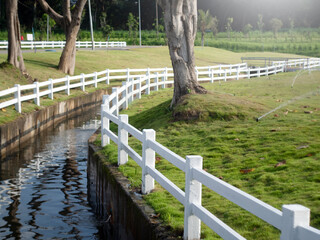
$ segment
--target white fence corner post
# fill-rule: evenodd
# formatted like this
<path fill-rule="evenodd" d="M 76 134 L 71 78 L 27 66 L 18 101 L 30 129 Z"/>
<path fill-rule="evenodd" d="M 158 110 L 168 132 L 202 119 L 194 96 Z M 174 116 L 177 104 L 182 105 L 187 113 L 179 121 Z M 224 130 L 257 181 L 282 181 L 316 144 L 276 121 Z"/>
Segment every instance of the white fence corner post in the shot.
<path fill-rule="evenodd" d="M 113 106 L 111 107 L 116 106 L 115 113 L 116 116 L 120 115 L 119 114 L 118 97 L 119 99 L 118 87 L 112 87 L 112 93 L 115 93 L 116 94 L 115 98 L 113 98 L 112 105 Z"/>
<path fill-rule="evenodd" d="M 85 74 L 83 73 L 81 73 L 81 85 L 82 83 L 81 87 L 82 91 L 85 91 Z"/>
<path fill-rule="evenodd" d="M 94 82 L 94 87 L 97 88 L 97 81 L 98 79 L 97 72 L 94 72 L 94 78 L 93 76 Z"/>
<path fill-rule="evenodd" d="M 261 75 L 261 71 L 259 66 L 258 68 L 258 77 L 262 76 Z"/>
<path fill-rule="evenodd" d="M 52 101 L 53 99 L 53 80 L 51 79 L 49 79 L 49 83 L 50 82 L 48 86 L 48 89 L 50 90 L 50 94 L 49 92 L 48 96 Z"/>
<path fill-rule="evenodd" d="M 36 96 L 34 99 L 35 104 L 38 106 L 40 106 L 40 97 L 39 92 L 40 94 L 39 89 L 39 82 L 34 82 L 35 87 L 34 88 L 34 93 Z"/>
<path fill-rule="evenodd" d="M 124 151 L 122 145 L 128 145 L 128 133 L 125 129 L 124 131 L 123 125 L 124 123 L 128 123 L 128 115 L 119 115 L 119 119 L 120 123 L 118 125 L 118 166 L 126 164 L 128 161 L 128 155 L 125 150 Z"/>
<path fill-rule="evenodd" d="M 15 105 L 16 112 L 17 110 L 20 114 L 21 112 L 21 95 L 20 84 L 15 84 L 15 86 L 17 89 L 17 90 L 14 94 L 14 96 L 17 101 L 17 103 Z"/>
<path fill-rule="evenodd" d="M 185 202 L 184 207 L 185 205 L 184 216 L 184 240 L 193 240 L 200 239 L 201 229 L 201 221 L 197 216 L 193 215 L 192 206 L 193 204 L 197 205 L 201 205 L 202 191 L 202 184 L 199 182 L 193 179 L 192 173 L 193 169 L 202 169 L 203 162 L 203 158 L 200 156 L 186 156 L 186 163 L 185 186 Z"/>
<path fill-rule="evenodd" d="M 65 83 L 66 87 L 66 90 L 65 91 L 67 95 L 70 95 L 70 83 L 69 74 L 68 76 L 67 74 Z"/>
<path fill-rule="evenodd" d="M 126 99 L 125 100 L 122 107 L 124 108 L 122 109 L 127 109 L 128 107 L 128 85 L 127 87 L 128 83 L 127 85 L 128 82 L 124 81 L 122 82 L 122 86 L 126 87 L 125 88 L 123 92 L 122 93 L 122 97 Z"/>
<path fill-rule="evenodd" d="M 109 76 L 110 78 L 109 74 L 110 76 L 109 71 L 109 69 L 106 69 L 106 84 L 109 85 L 110 83 Z"/>
<path fill-rule="evenodd" d="M 134 101 L 133 100 L 134 95 L 133 97 L 134 83 L 133 84 L 134 79 L 132 78 L 130 78 L 128 83 L 129 85 L 128 90 L 127 94 L 128 92 L 128 104 L 129 104 Z"/>
<path fill-rule="evenodd" d="M 109 112 L 109 101 L 108 99 L 109 95 L 104 95 L 103 98 L 103 103 L 101 106 L 101 135 L 102 147 L 103 147 L 110 144 L 110 139 L 106 133 L 105 134 L 105 130 L 109 130 L 110 126 L 110 120 L 105 116 L 105 112 Z"/>
<path fill-rule="evenodd" d="M 155 141 L 156 132 L 152 129 L 144 129 L 143 132 L 143 136 L 142 157 L 142 194 L 147 194 L 154 189 L 154 180 L 148 173 L 148 168 L 155 168 L 155 151 L 148 147 L 148 141 L 151 140 Z"/>
<path fill-rule="evenodd" d="M 283 225 L 281 231 L 281 235 L 280 239 L 283 240 L 304 240 L 302 239 L 298 239 L 297 236 L 297 232 L 296 227 L 299 226 L 309 226 L 310 222 L 310 209 L 307 208 L 301 205 L 295 204 L 291 205 L 283 205 L 282 208 L 282 221 Z"/>
<path fill-rule="evenodd" d="M 250 79 L 250 76 L 251 70 L 252 69 L 248 68 L 247 73 L 247 78 Z"/>

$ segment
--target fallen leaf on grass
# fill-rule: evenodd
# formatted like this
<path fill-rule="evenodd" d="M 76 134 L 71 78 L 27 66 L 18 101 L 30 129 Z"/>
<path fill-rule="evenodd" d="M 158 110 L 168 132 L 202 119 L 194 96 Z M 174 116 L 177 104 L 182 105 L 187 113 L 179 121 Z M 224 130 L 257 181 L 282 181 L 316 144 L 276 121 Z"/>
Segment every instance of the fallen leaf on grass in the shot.
<path fill-rule="evenodd" d="M 274 117 L 279 117 L 279 115 L 277 114 L 275 114 Z"/>
<path fill-rule="evenodd" d="M 224 178 L 222 176 L 218 176 L 220 177 L 218 178 L 222 180 Z"/>
<path fill-rule="evenodd" d="M 275 132 L 279 130 L 276 129 L 271 129 L 270 132 Z"/>
<path fill-rule="evenodd" d="M 276 102 L 282 102 L 282 100 L 281 99 L 277 99 Z"/>
<path fill-rule="evenodd" d="M 305 156 L 309 157 L 314 156 L 312 155 L 314 154 L 310 153 Z"/>
<path fill-rule="evenodd" d="M 304 149 L 309 147 L 309 145 L 304 145 L 297 147 L 297 149 Z"/>
<path fill-rule="evenodd" d="M 304 113 L 308 114 L 312 114 L 314 112 L 312 111 L 304 111 Z"/>
<path fill-rule="evenodd" d="M 293 110 L 294 113 L 295 111 L 295 113 L 299 111 L 297 110 Z"/>
<path fill-rule="evenodd" d="M 303 106 L 301 107 L 303 108 L 309 108 L 309 106 L 307 105 Z"/>
<path fill-rule="evenodd" d="M 247 174 L 254 171 L 254 168 L 250 168 L 252 169 L 242 169 L 241 168 L 240 173 L 245 174 Z"/>
<path fill-rule="evenodd" d="M 284 115 L 287 115 L 288 113 L 288 111 L 284 112 Z"/>
<path fill-rule="evenodd" d="M 4 108 L 0 109 L 4 112 L 6 112 L 6 109 Z"/>
<path fill-rule="evenodd" d="M 278 162 L 277 165 L 276 163 L 274 167 L 276 168 L 285 164 L 286 164 L 286 160 L 282 160 L 284 161 Z"/>
<path fill-rule="evenodd" d="M 156 159 L 156 164 L 160 162 L 161 161 L 161 157 L 157 156 Z"/>
<path fill-rule="evenodd" d="M 237 139 L 234 139 L 234 141 L 240 141 L 239 138 L 235 138 Z"/>

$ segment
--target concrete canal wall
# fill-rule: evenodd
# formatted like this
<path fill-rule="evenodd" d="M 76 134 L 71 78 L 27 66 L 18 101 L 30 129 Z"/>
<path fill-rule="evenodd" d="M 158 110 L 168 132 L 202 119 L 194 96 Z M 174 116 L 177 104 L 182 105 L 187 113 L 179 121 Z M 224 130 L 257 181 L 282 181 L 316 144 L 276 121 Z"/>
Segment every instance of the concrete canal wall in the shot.
<path fill-rule="evenodd" d="M 88 175 L 88 196 L 89 202 L 97 216 L 100 218 L 101 222 L 104 239 L 118 240 L 119 239 L 125 239 L 130 240 L 137 239 L 176 239 L 180 237 L 174 235 L 170 229 L 166 229 L 150 207 L 145 202 L 139 192 L 130 187 L 130 182 L 118 171 L 117 167 L 106 162 L 106 157 L 99 153 L 100 148 L 92 144 L 98 135 L 94 134 L 89 140 Z"/>
<path fill-rule="evenodd" d="M 50 126 L 57 124 L 62 121 L 66 119 L 83 113 L 88 110 L 101 104 L 102 96 L 107 93 L 107 90 L 98 90 L 96 92 L 74 98 L 61 102 L 55 104 L 51 106 L 43 108 L 39 110 L 28 114 L 24 114 L 20 117 L 14 121 L 0 126 L 0 150 L 1 148 L 0 158 L 5 156 L 7 152 L 11 151 L 27 141 L 32 137 L 38 134 L 42 131 Z"/>

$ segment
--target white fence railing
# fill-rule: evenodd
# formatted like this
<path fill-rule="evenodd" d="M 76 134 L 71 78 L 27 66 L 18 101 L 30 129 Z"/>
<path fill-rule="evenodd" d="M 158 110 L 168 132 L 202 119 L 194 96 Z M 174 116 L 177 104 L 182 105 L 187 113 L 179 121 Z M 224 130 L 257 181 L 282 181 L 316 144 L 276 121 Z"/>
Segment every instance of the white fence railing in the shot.
<path fill-rule="evenodd" d="M 21 48 L 24 49 L 32 49 L 57 48 L 63 48 L 65 45 L 65 41 L 21 41 Z M 119 47 L 126 47 L 126 42 L 94 42 L 95 49 L 96 48 Z M 79 48 L 91 48 L 92 46 L 92 42 L 90 41 L 77 41 L 76 43 L 76 47 Z M 8 41 L 0 41 L 0 49 L 7 49 L 8 47 Z"/>
<path fill-rule="evenodd" d="M 110 139 L 118 145 L 118 166 L 127 163 L 129 155 L 142 169 L 142 193 L 146 194 L 154 189 L 154 181 L 156 181 L 184 205 L 184 239 L 200 239 L 200 223 L 203 222 L 224 239 L 246 239 L 220 220 L 201 205 L 202 191 L 202 184 L 212 190 L 280 230 L 282 240 L 320 240 L 320 230 L 310 227 L 310 209 L 300 205 L 283 205 L 282 211 L 275 208 L 208 173 L 202 169 L 202 156 L 188 156 L 184 159 L 156 141 L 156 132 L 150 128 L 140 131 L 128 123 L 128 115 L 119 115 L 119 110 L 127 108 L 129 103 L 143 94 L 149 94 L 151 90 L 156 91 L 160 88 L 165 88 L 167 84 L 171 84 L 173 82 L 165 79 L 173 74 L 161 73 L 148 73 L 144 76 L 133 77 L 123 83 L 121 88 L 117 87 L 112 88 L 112 94 L 104 96 L 101 108 L 101 129 L 102 147 L 110 143 Z M 198 68 L 199 80 L 208 81 L 226 80 L 232 78 L 260 76 L 283 71 L 286 66 L 280 63 L 273 66 L 264 68 L 252 69 L 242 68 L 238 65 L 229 66 L 225 68 Z M 157 153 L 185 173 L 185 192 L 178 187 L 155 168 L 155 153 Z M 139 140 L 142 144 L 142 157 L 128 145 L 128 134 Z M 110 121 L 114 122 L 118 127 L 117 135 L 110 130 Z M 311 66 L 320 66 L 320 61 L 316 63 Z"/>
<path fill-rule="evenodd" d="M 165 86 L 173 83 L 173 72 L 172 68 L 158 68 L 136 69 L 128 69 L 115 70 L 107 69 L 106 70 L 89 74 L 83 74 L 75 76 L 67 76 L 63 78 L 55 79 L 50 79 L 44 82 L 37 82 L 27 85 L 21 85 L 17 84 L 12 88 L 0 91 L 0 109 L 13 105 L 18 112 L 21 112 L 21 103 L 25 101 L 34 100 L 34 103 L 40 106 L 40 98 L 47 95 L 52 100 L 56 92 L 64 92 L 69 95 L 71 89 L 79 88 L 84 92 L 87 85 L 92 85 L 96 88 L 98 83 L 103 82 L 109 84 L 111 80 L 121 80 L 126 79 L 126 82 L 132 81 L 136 82 L 142 79 L 149 79 L 151 86 L 156 86 L 156 88 L 160 86 L 166 87 Z M 275 74 L 279 72 L 283 72 L 286 67 L 296 63 L 288 62 L 284 64 L 275 62 L 274 65 L 261 68 L 248 68 L 246 63 L 230 65 L 221 65 L 205 67 L 197 67 L 196 69 L 198 81 L 209 81 L 212 83 L 216 81 L 226 81 L 231 79 L 235 79 L 257 77 Z M 308 62 L 309 65 L 303 65 L 308 68 L 320 67 L 320 59 L 313 59 Z"/>

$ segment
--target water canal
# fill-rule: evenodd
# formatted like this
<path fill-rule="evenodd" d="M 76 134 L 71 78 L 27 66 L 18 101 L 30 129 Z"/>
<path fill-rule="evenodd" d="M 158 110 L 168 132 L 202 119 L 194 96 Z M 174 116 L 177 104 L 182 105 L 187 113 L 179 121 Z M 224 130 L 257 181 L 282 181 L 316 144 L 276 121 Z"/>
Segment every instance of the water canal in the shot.
<path fill-rule="evenodd" d="M 100 239 L 101 229 L 100 225 L 88 203 L 87 196 L 87 175 L 86 171 L 87 165 L 88 147 L 87 140 L 100 125 L 98 109 L 97 109 L 54 126 L 29 141 L 25 146 L 21 146 L 20 150 L 8 156 L 0 161 L 0 239 Z"/>

